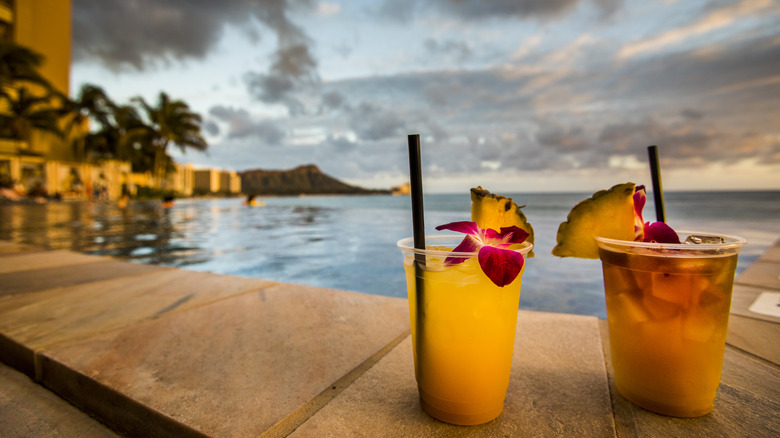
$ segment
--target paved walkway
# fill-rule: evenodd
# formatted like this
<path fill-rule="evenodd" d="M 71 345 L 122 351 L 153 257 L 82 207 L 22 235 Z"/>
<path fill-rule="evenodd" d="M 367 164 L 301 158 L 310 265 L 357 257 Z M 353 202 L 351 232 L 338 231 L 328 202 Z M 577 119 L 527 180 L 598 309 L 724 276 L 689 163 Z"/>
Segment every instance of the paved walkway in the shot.
<path fill-rule="evenodd" d="M 419 407 L 413 371 L 407 300 L 132 263 L 62 251 L 47 251 L 0 240 L 0 362 L 0 437 L 54 436 L 71 437 L 130 436 L 299 437 L 318 436 L 522 436 L 777 436 L 780 426 L 780 318 L 748 310 L 758 298 L 779 299 L 762 293 L 780 293 L 780 241 L 736 279 L 723 377 L 714 412 L 702 418 L 683 420 L 656 415 L 633 406 L 615 392 L 608 348 L 606 323 L 594 317 L 520 311 L 510 385 L 504 413 L 495 421 L 476 427 L 456 427 L 429 418 Z"/>

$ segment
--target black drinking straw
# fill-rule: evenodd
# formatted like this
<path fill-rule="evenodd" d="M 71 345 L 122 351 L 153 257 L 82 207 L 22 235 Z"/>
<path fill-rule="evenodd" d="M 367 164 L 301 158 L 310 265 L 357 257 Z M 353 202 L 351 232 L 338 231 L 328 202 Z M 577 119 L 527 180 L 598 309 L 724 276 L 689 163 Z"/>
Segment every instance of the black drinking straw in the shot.
<path fill-rule="evenodd" d="M 408 135 L 411 194 L 414 243 L 414 247 L 418 249 L 425 249 L 424 216 L 422 189 L 422 181 L 419 134 Z"/>
<path fill-rule="evenodd" d="M 425 250 L 425 236 L 423 200 L 419 134 L 408 135 L 411 193 L 414 245 L 415 249 Z M 422 332 L 424 317 L 424 295 L 423 268 L 425 264 L 425 255 L 415 253 L 414 267 L 415 271 L 416 328 L 416 363 L 421 362 L 422 342 Z M 416 374 L 419 380 L 421 367 L 417 366 Z"/>
<path fill-rule="evenodd" d="M 660 222 L 665 222 L 665 214 L 660 170 L 658 149 L 655 144 L 648 147 L 648 152 L 653 188 L 654 199 L 656 214 L 656 220 Z"/>

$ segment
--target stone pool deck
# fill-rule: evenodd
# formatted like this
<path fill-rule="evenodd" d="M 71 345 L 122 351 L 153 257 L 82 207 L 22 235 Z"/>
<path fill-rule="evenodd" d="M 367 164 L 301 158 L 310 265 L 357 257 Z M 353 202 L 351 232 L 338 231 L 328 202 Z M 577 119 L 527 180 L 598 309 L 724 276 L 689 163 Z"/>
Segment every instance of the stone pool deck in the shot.
<path fill-rule="evenodd" d="M 491 423 L 474 427 L 454 427 L 429 418 L 419 407 L 414 379 L 407 301 L 400 299 L 140 264 L 62 251 L 49 251 L 0 240 L 0 436 L 116 437 L 195 436 L 231 437 L 386 436 L 498 437 L 511 436 L 702 436 L 778 436 L 780 424 L 780 318 L 748 310 L 763 292 L 780 293 L 780 241 L 739 276 L 735 287 L 722 381 L 713 413 L 695 420 L 661 417 L 634 406 L 616 393 L 610 363 L 606 323 L 594 317 L 524 311 L 519 312 L 512 372 L 504 413 Z"/>

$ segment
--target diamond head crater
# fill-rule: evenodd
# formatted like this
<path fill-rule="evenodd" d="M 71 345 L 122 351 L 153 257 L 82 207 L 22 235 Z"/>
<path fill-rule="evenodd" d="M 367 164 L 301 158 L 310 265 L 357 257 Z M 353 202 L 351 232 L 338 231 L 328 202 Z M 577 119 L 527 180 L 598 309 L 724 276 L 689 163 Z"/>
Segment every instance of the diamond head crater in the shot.
<path fill-rule="evenodd" d="M 314 164 L 307 164 L 288 170 L 270 170 L 256 169 L 239 172 L 241 182 L 242 192 L 262 196 L 332 195 L 385 195 L 390 194 L 391 190 L 368 189 L 350 185 L 343 182 L 324 173 Z"/>

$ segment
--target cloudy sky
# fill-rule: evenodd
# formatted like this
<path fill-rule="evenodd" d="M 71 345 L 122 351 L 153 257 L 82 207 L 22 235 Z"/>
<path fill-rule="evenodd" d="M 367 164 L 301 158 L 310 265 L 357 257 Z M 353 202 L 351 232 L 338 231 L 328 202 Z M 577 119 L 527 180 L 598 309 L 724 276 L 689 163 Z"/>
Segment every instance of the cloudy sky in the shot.
<path fill-rule="evenodd" d="M 209 143 L 209 153 L 174 153 L 178 162 L 236 170 L 289 168 L 312 162 L 332 176 L 361 186 L 385 188 L 408 181 L 407 134 L 419 133 L 422 139 L 425 187 L 428 192 L 462 192 L 478 183 L 495 192 L 590 191 L 627 181 L 649 184 L 646 145 L 660 145 L 665 190 L 780 188 L 780 3 L 770 0 L 526 0 L 220 0 L 73 0 L 73 42 L 72 95 L 85 83 L 102 86 L 114 100 L 124 104 L 137 95 L 154 102 L 161 91 L 182 100 L 203 117 L 203 131 Z"/>

